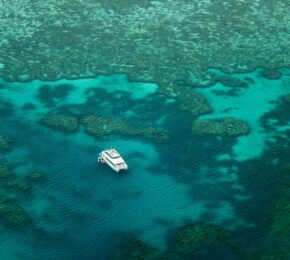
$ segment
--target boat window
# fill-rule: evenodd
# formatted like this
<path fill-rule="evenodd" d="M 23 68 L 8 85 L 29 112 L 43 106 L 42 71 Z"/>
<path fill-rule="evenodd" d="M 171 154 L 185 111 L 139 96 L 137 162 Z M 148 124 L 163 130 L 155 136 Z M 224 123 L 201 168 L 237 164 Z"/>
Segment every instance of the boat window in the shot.
<path fill-rule="evenodd" d="M 123 165 L 124 163 L 122 161 L 121 163 L 117 163 L 116 165 Z"/>

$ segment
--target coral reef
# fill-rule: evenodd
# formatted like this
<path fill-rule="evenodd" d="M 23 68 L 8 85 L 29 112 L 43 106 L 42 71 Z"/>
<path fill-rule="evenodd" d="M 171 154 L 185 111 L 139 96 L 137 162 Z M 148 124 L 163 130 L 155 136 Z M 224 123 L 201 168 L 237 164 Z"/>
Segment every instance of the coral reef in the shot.
<path fill-rule="evenodd" d="M 48 115 L 43 118 L 41 122 L 45 125 L 52 128 L 66 132 L 67 132 L 71 133 L 76 131 L 77 130 L 79 125 L 78 120 L 76 117 L 69 115 L 55 114 L 57 115 Z"/>
<path fill-rule="evenodd" d="M 148 139 L 152 139 L 158 141 L 166 141 L 169 139 L 169 135 L 168 131 L 163 130 L 159 130 L 151 127 L 145 128 L 137 128 L 126 122 L 118 119 L 113 119 L 100 117 L 96 115 L 89 115 L 91 116 L 86 116 L 82 118 L 82 123 L 84 124 L 86 132 L 96 137 L 100 137 L 114 134 L 134 136 L 142 137 Z"/>
<path fill-rule="evenodd" d="M 44 2 L 39 0 L 2 0 L 0 10 L 0 39 L 0 62 L 4 64 L 0 70 L 0 74 L 9 80 L 32 80 L 36 78 L 47 80 L 54 80 L 62 78 L 71 78 L 90 77 L 100 74 L 125 73 L 132 79 L 138 81 L 154 81 L 160 84 L 165 78 L 168 84 L 182 79 L 193 85 L 205 85 L 212 84 L 214 75 L 206 69 L 217 68 L 227 72 L 243 72 L 258 67 L 272 68 L 289 66 L 290 54 L 289 37 L 290 33 L 288 3 L 283 0 L 277 0 L 274 5 L 272 0 L 216 1 L 169 0 L 159 1 L 135 0 L 126 1 L 95 1 L 89 0 L 77 1 L 61 0 L 63 1 L 48 0 Z"/>
<path fill-rule="evenodd" d="M 214 247 L 226 246 L 234 250 L 238 250 L 238 244 L 237 242 L 228 231 L 225 230 L 220 227 L 213 225 L 190 224 L 181 228 L 177 231 L 175 235 L 174 242 L 172 250 L 176 255 L 182 257 L 180 258 L 192 256 L 196 254 L 200 251 L 208 249 Z"/>
<path fill-rule="evenodd" d="M 7 150 L 11 147 L 11 139 L 4 135 L 0 133 L 0 151 Z"/>
<path fill-rule="evenodd" d="M 146 260 L 160 260 L 165 259 L 161 254 L 156 248 L 150 246 L 132 235 L 127 235 L 122 238 L 123 242 L 120 248 L 115 252 L 114 251 L 113 258 L 115 260 Z"/>
<path fill-rule="evenodd" d="M 202 120 L 197 120 L 193 122 L 192 131 L 194 135 L 209 135 L 230 136 L 237 136 L 249 134 L 250 128 L 247 123 L 241 120 L 236 119 L 232 118 L 222 118 L 224 119 L 220 119 L 212 120 L 214 119 Z"/>
<path fill-rule="evenodd" d="M 3 218 L 7 224 L 11 225 L 16 226 L 27 224 L 31 222 L 32 220 L 28 213 L 21 207 L 10 200 L 7 199 L 2 197 L 1 199 L 0 197 L 0 218 Z"/>

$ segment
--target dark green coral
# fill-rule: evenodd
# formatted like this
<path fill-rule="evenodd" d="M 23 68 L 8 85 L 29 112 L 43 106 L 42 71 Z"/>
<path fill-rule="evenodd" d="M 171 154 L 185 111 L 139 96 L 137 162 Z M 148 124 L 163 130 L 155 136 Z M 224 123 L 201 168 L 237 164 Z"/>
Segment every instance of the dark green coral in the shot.
<path fill-rule="evenodd" d="M 3 179 L 1 178 L 6 178 L 10 176 L 11 176 L 12 173 L 10 168 L 6 165 L 2 164 L 0 164 L 0 178 Z"/>
<path fill-rule="evenodd" d="M 1 218 L 8 224 L 13 226 L 17 226 L 27 224 L 31 222 L 32 220 L 29 214 L 20 206 L 16 204 L 12 201 L 8 199 L 4 198 L 0 198 L 0 218 Z"/>
<path fill-rule="evenodd" d="M 34 170 L 30 172 L 29 172 L 27 176 L 28 179 L 32 181 L 37 181 L 43 179 L 44 175 L 44 173 L 40 170 Z"/>
<path fill-rule="evenodd" d="M 237 241 L 233 237 L 231 233 L 218 226 L 213 225 L 193 224 L 189 224 L 182 227 L 175 233 L 172 251 L 176 256 L 182 257 L 180 258 L 186 257 L 193 256 L 204 250 L 226 246 L 237 251 L 238 245 Z"/>
<path fill-rule="evenodd" d="M 71 133 L 76 131 L 78 128 L 78 124 L 79 126 L 78 120 L 76 117 L 69 115 L 57 114 L 53 114 L 55 115 L 49 115 L 45 116 L 42 120 L 42 122 L 45 126 L 66 132 L 67 132 Z"/>
<path fill-rule="evenodd" d="M 123 242 L 119 249 L 113 253 L 113 259 L 116 260 L 164 260 L 167 258 L 164 258 L 159 250 L 151 246 L 139 239 L 132 235 L 127 234 L 122 238 Z"/>
<path fill-rule="evenodd" d="M 262 76 L 268 79 L 273 80 L 277 80 L 281 78 L 282 76 L 282 74 L 280 70 L 278 69 L 263 69 L 260 74 Z"/>
<path fill-rule="evenodd" d="M 11 144 L 12 142 L 10 138 L 0 133 L 0 151 L 7 150 L 11 147 Z"/>
<path fill-rule="evenodd" d="M 192 127 L 192 133 L 195 135 L 206 135 L 227 136 L 236 136 L 245 135 L 249 133 L 250 129 L 249 125 L 245 122 L 241 120 L 228 117 L 230 118 L 214 119 L 202 119 L 194 121 Z"/>
<path fill-rule="evenodd" d="M 86 132 L 96 137 L 102 137 L 115 134 L 118 135 L 125 135 L 135 137 L 142 137 L 148 139 L 159 141 L 167 141 L 169 138 L 169 132 L 165 130 L 161 130 L 151 127 L 142 128 L 136 127 L 127 122 L 123 120 L 118 119 L 106 118 L 95 115 L 89 115 L 91 116 L 86 116 L 82 118 L 82 123 L 84 124 Z"/>

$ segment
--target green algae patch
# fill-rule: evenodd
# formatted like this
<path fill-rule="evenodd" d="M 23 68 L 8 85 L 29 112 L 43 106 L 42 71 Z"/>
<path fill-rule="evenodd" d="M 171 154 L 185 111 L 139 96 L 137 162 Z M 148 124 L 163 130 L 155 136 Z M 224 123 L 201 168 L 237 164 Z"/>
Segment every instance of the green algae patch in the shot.
<path fill-rule="evenodd" d="M 192 131 L 193 135 L 206 135 L 227 136 L 237 136 L 246 135 L 250 132 L 250 128 L 246 122 L 233 118 L 225 118 L 221 119 L 207 119 L 202 120 L 202 119 L 194 121 L 192 127 Z"/>
<path fill-rule="evenodd" d="M 41 121 L 44 125 L 54 129 L 59 130 L 65 132 L 71 133 L 75 132 L 78 128 L 79 125 L 78 120 L 76 117 L 69 115 L 55 114 L 57 115 L 48 115 L 44 117 Z"/>
<path fill-rule="evenodd" d="M 0 133 L 0 151 L 2 151 L 7 150 L 11 148 L 11 144 L 12 142 L 10 138 Z"/>
<path fill-rule="evenodd" d="M 3 218 L 5 222 L 9 225 L 16 226 L 27 224 L 31 222 L 32 220 L 29 214 L 20 206 L 16 204 L 10 200 L 4 198 L 0 198 L 0 218 Z"/>
<path fill-rule="evenodd" d="M 166 141 L 170 138 L 169 131 L 156 129 L 152 127 L 142 128 L 138 128 L 132 125 L 125 121 L 117 119 L 106 118 L 95 115 L 91 115 L 89 116 L 85 116 L 81 120 L 85 127 L 86 132 L 91 135 L 96 137 L 100 137 L 117 134 L 130 136 L 137 137 L 141 137 L 157 141 Z"/>

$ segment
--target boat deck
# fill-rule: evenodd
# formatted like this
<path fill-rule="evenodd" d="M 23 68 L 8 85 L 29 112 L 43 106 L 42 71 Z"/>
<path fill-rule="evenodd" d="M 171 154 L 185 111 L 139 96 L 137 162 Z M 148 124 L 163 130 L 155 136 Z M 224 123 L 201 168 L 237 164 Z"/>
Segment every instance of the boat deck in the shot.
<path fill-rule="evenodd" d="M 121 156 L 120 155 L 115 149 L 110 149 L 103 151 L 106 152 L 109 156 L 113 158 L 117 158 Z"/>

